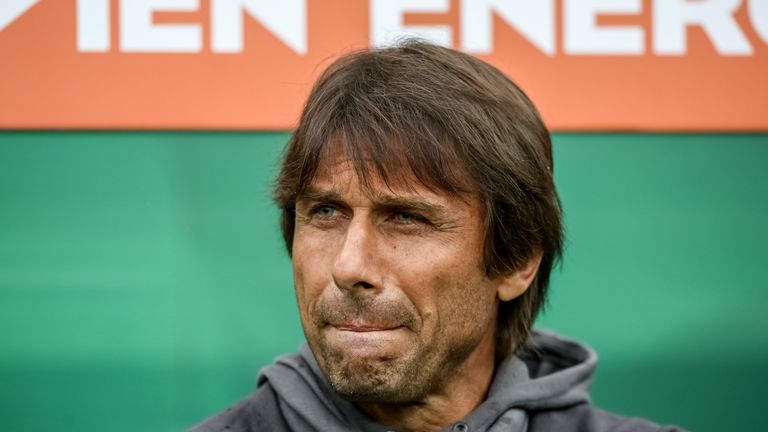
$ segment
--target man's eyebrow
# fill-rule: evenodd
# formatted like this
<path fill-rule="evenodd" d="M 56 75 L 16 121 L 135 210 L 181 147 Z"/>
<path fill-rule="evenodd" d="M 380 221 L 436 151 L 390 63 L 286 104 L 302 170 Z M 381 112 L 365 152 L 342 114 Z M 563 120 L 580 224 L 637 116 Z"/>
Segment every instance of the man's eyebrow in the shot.
<path fill-rule="evenodd" d="M 421 212 L 432 215 L 439 215 L 445 213 L 446 207 L 438 203 L 434 203 L 417 196 L 412 197 L 396 195 L 382 194 L 377 194 L 371 198 L 372 205 L 381 209 L 398 209 Z M 309 187 L 297 196 L 296 201 L 313 202 L 321 202 L 337 204 L 342 204 L 345 202 L 342 196 L 336 191 Z"/>
<path fill-rule="evenodd" d="M 296 198 L 296 202 L 302 201 L 319 202 L 324 202 L 337 203 L 344 202 L 340 194 L 334 191 L 330 190 L 324 190 L 313 188 L 308 188 L 299 194 Z"/>
<path fill-rule="evenodd" d="M 413 197 L 391 196 L 379 196 L 374 199 L 374 206 L 386 209 L 399 209 L 419 212 L 434 215 L 440 215 L 444 213 L 445 207 L 437 203 L 430 202 L 419 198 Z"/>
<path fill-rule="evenodd" d="M 338 192 L 331 190 L 326 190 L 310 188 L 298 194 L 295 204 L 313 205 L 316 203 L 326 203 L 340 206 L 344 205 L 344 200 Z"/>

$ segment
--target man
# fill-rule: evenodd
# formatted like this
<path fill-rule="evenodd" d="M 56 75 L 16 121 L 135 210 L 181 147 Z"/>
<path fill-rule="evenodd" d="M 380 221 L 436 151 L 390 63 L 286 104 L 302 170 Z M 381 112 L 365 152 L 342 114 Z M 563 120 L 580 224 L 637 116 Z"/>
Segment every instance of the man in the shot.
<path fill-rule="evenodd" d="M 533 105 L 519 88 L 494 67 L 463 53 L 417 41 L 407 41 L 399 46 L 353 53 L 336 61 L 317 81 L 286 151 L 274 194 L 282 213 L 282 232 L 292 257 L 296 294 L 307 346 L 262 371 L 256 392 L 240 403 L 197 427 L 195 431 L 587 431 L 600 430 L 623 431 L 666 430 L 643 420 L 621 418 L 590 406 L 587 392 L 597 356 L 588 348 L 550 334 L 531 332 L 531 326 L 545 299 L 550 273 L 561 252 L 563 240 L 559 202 L 553 182 L 550 136 Z"/>

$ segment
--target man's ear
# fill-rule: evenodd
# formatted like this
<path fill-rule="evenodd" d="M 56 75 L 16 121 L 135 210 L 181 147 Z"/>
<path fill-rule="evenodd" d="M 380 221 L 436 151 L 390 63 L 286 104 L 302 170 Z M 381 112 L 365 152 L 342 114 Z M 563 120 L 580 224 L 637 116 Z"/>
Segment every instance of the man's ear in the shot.
<path fill-rule="evenodd" d="M 510 274 L 499 277 L 499 284 L 497 290 L 497 295 L 500 301 L 509 301 L 523 294 L 528 289 L 537 273 L 542 257 L 542 252 L 536 252 L 529 260 L 516 270 Z"/>

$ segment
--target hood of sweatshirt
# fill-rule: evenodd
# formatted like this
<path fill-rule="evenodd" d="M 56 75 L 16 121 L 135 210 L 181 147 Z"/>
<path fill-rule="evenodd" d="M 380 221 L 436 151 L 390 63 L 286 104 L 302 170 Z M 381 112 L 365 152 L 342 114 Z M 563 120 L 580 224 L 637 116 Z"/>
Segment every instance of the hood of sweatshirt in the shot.
<path fill-rule="evenodd" d="M 459 423 L 464 423 L 466 432 L 526 431 L 528 422 L 527 410 L 547 410 L 563 408 L 579 403 L 589 401 L 589 388 L 597 360 L 596 353 L 586 345 L 550 333 L 536 330 L 532 333 L 528 346 L 515 356 L 498 364 L 486 399 Z M 307 345 L 303 343 L 299 353 L 279 357 L 274 364 L 263 369 L 258 380 L 259 387 L 268 382 L 278 396 L 280 408 L 284 417 L 293 430 L 312 431 L 350 430 L 368 432 L 384 432 L 392 430 L 371 420 L 352 403 L 340 397 L 334 392 Z M 443 430 L 449 431 L 453 425 Z"/>

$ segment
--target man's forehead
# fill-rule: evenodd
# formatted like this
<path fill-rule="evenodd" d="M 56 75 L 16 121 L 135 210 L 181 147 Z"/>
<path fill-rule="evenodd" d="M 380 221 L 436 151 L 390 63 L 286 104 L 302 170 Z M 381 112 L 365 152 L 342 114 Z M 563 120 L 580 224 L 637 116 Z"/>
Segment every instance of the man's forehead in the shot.
<path fill-rule="evenodd" d="M 298 197 L 297 201 L 309 200 L 314 201 L 318 200 L 347 201 L 368 202 L 372 205 L 392 206 L 424 210 L 431 213 L 435 216 L 448 217 L 448 214 L 458 212 L 462 214 L 466 213 L 483 214 L 482 203 L 476 193 L 464 192 L 456 193 L 425 185 L 407 166 L 393 171 L 387 171 L 387 181 L 370 166 L 357 167 L 364 169 L 365 180 L 361 179 L 360 172 L 350 158 L 346 157 L 338 157 L 320 163 L 313 179 Z"/>
<path fill-rule="evenodd" d="M 318 164 L 316 173 L 315 174 L 315 180 L 320 181 L 326 181 L 334 176 L 334 174 L 345 174 L 351 170 L 350 173 L 354 173 L 355 169 L 354 165 L 351 159 L 346 155 L 336 153 L 338 154 L 331 155 L 321 158 Z M 370 159 L 366 159 L 366 163 L 369 163 Z"/>
<path fill-rule="evenodd" d="M 423 184 L 412 171 L 401 166 L 388 170 L 386 179 L 373 168 L 373 163 L 367 160 L 362 168 L 366 171 L 362 179 L 360 173 L 351 159 L 343 155 L 333 158 L 329 158 L 319 164 L 317 172 L 306 190 L 316 192 L 331 192 L 345 194 L 352 190 L 359 191 L 371 199 L 377 201 L 395 198 L 417 198 L 442 201 L 451 199 L 446 191 L 436 190 Z"/>

